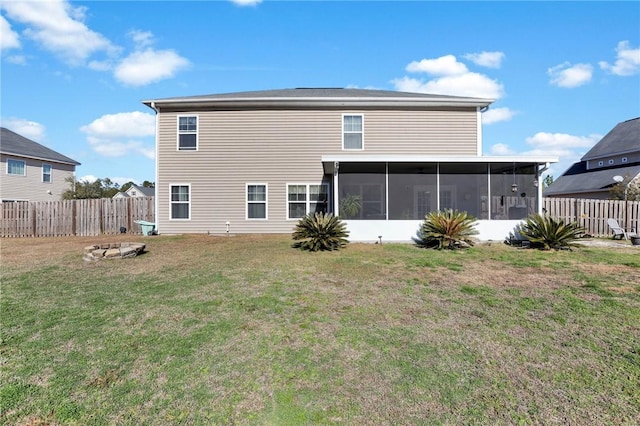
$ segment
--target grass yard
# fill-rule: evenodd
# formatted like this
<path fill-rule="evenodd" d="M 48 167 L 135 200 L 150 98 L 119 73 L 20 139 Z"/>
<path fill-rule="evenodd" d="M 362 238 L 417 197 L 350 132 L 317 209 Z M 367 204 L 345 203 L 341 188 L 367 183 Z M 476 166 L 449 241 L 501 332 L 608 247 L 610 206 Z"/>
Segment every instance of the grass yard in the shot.
<path fill-rule="evenodd" d="M 186 236 L 5 239 L 1 240 L 1 330 L 0 423 L 14 425 L 302 425 L 407 425 L 510 424 L 635 425 L 640 422 L 640 248 L 581 248 L 571 252 L 545 252 L 518 249 L 495 243 L 457 252 L 425 250 L 402 244 L 352 244 L 337 253 L 309 253 L 292 249 L 290 236 Z M 137 258 L 82 262 L 83 246 L 110 241 L 145 241 L 148 252 Z"/>

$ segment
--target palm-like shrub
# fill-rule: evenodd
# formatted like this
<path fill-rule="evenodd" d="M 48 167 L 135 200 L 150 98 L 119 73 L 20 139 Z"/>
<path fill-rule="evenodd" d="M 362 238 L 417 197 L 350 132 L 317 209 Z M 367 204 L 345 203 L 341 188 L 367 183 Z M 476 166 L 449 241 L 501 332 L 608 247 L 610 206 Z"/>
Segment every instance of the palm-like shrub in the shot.
<path fill-rule="evenodd" d="M 479 233 L 475 228 L 477 219 L 466 212 L 448 209 L 449 210 L 431 212 L 426 216 L 420 228 L 416 242 L 419 246 L 427 248 L 448 249 L 455 249 L 474 245 L 472 236 Z"/>
<path fill-rule="evenodd" d="M 320 251 L 337 250 L 347 244 L 348 232 L 344 223 L 337 217 L 330 213 L 310 213 L 299 220 L 292 235 L 293 239 L 299 242 L 294 243 L 294 247 L 312 251 Z"/>
<path fill-rule="evenodd" d="M 562 249 L 568 249 L 576 245 L 573 243 L 580 238 L 584 234 L 585 230 L 575 222 L 566 223 L 561 219 L 554 219 L 548 216 L 544 216 L 539 214 L 535 214 L 526 219 L 521 228 L 520 233 L 530 241 L 532 247 L 540 248 L 544 250 L 548 250 L 553 249 L 557 250 Z"/>

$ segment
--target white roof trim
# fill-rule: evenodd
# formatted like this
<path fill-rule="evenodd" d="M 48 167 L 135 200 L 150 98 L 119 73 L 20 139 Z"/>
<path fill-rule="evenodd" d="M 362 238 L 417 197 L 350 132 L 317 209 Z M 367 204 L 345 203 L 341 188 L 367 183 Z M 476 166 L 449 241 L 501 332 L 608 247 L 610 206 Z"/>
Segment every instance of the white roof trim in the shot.
<path fill-rule="evenodd" d="M 356 155 L 329 155 L 320 157 L 322 162 L 409 162 L 413 163 L 432 162 L 437 162 L 478 163 L 482 162 L 505 163 L 556 163 L 559 161 L 558 157 L 516 156 L 442 156 L 412 155 L 369 155 L 360 154 Z"/>

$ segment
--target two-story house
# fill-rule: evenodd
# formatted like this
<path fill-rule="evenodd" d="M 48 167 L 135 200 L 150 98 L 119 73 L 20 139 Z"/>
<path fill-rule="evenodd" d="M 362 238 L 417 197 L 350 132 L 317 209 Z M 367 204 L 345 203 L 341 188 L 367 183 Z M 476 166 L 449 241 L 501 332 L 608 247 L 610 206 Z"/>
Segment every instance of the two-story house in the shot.
<path fill-rule="evenodd" d="M 0 128 L 0 201 L 4 202 L 15 201 L 49 201 L 60 200 L 62 193 L 71 186 L 67 179 L 74 176 L 75 169 L 80 163 L 55 151 L 5 128 Z"/>
<path fill-rule="evenodd" d="M 328 211 L 344 218 L 353 241 L 372 241 L 381 236 L 388 241 L 411 241 L 426 213 L 450 208 L 468 212 L 479 219 L 480 238 L 503 239 L 522 218 L 541 210 L 541 188 L 537 185 L 540 172 L 557 158 L 482 156 L 482 113 L 493 101 L 484 99 L 375 90 L 300 88 L 158 99 L 143 101 L 157 113 L 156 158 L 156 230 L 165 234 L 194 233 L 290 233 L 299 219 L 309 212 Z"/>
<path fill-rule="evenodd" d="M 556 180 L 544 191 L 544 195 L 550 197 L 584 198 L 595 199 L 607 199 L 611 198 L 610 188 L 617 183 L 616 179 L 623 178 L 627 183 L 640 178 L 640 117 L 619 123 L 583 156 L 580 161 L 575 163 Z"/>

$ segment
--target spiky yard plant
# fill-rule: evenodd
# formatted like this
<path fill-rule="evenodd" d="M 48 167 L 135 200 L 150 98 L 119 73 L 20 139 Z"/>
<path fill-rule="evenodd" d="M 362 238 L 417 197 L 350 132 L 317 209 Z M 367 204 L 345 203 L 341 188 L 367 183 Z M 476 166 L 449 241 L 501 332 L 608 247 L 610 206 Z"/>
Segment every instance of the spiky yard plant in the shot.
<path fill-rule="evenodd" d="M 585 233 L 585 229 L 575 222 L 566 223 L 561 219 L 555 219 L 551 217 L 538 214 L 527 217 L 521 227 L 520 233 L 530 241 L 532 247 L 546 250 L 555 249 L 553 250 L 569 249 L 575 245 L 575 241 L 579 239 Z"/>
<path fill-rule="evenodd" d="M 421 225 L 419 232 L 419 237 L 416 241 L 419 246 L 427 248 L 446 249 L 456 249 L 475 245 L 471 237 L 479 233 L 475 228 L 477 219 L 466 212 L 462 212 L 455 210 L 448 209 L 444 211 L 434 211 L 426 215 Z"/>
<path fill-rule="evenodd" d="M 294 247 L 314 252 L 317 251 L 324 251 L 337 250 L 345 246 L 348 242 L 348 232 L 344 223 L 337 217 L 330 213 L 324 213 L 321 212 L 308 214 L 299 220 L 292 235 L 293 239 L 299 242 L 294 243 Z"/>

